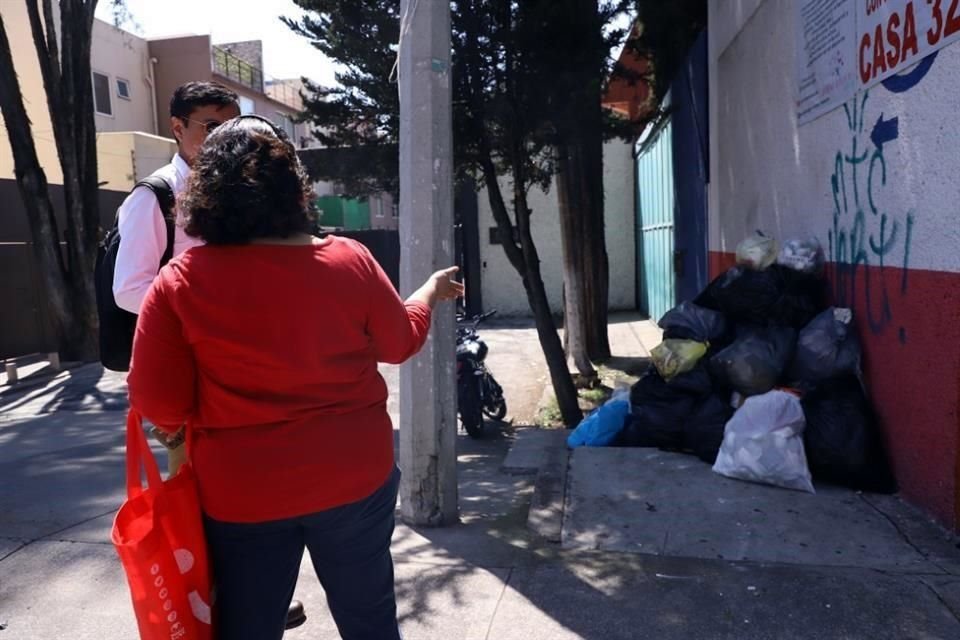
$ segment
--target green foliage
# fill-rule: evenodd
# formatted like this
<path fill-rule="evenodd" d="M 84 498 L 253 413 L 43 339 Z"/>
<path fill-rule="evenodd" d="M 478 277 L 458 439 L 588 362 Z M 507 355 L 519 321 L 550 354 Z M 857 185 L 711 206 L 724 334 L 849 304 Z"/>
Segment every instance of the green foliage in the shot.
<path fill-rule="evenodd" d="M 452 17 L 454 138 L 455 168 L 459 175 L 480 173 L 483 163 L 491 159 L 498 173 L 520 180 L 523 189 L 535 184 L 547 188 L 555 171 L 553 147 L 560 135 L 579 125 L 574 97 L 584 92 L 584 76 L 601 86 L 614 64 L 608 52 L 627 35 L 624 30 L 608 26 L 633 6 L 632 0 L 594 0 L 596 17 L 592 24 L 583 24 L 584 1 L 589 10 L 591 0 L 454 0 L 451 4 Z M 346 177 L 332 167 L 312 166 L 312 175 L 340 180 L 351 195 L 363 195 L 379 190 L 397 193 L 396 155 L 375 152 L 399 143 L 399 103 L 397 86 L 392 75 L 400 32 L 400 0 L 294 0 L 308 14 L 302 19 L 284 21 L 342 68 L 336 77 L 339 87 L 308 86 L 305 119 L 314 125 L 319 142 L 330 147 L 370 147 L 373 151 L 364 176 Z"/>
<path fill-rule="evenodd" d="M 305 120 L 314 126 L 313 136 L 327 148 L 372 148 L 365 162 L 365 171 L 346 175 L 332 167 L 328 171 L 322 166 L 310 166 L 312 177 L 334 179 L 344 184 L 347 192 L 358 197 L 384 191 L 396 194 L 398 190 L 398 159 L 396 153 L 378 153 L 382 147 L 396 147 L 399 137 L 399 99 L 397 86 L 390 76 L 396 56 L 400 30 L 400 0 L 294 0 L 307 13 L 301 20 L 283 19 L 295 32 L 309 39 L 314 47 L 341 66 L 335 77 L 340 86 L 324 87 L 305 79 Z"/>

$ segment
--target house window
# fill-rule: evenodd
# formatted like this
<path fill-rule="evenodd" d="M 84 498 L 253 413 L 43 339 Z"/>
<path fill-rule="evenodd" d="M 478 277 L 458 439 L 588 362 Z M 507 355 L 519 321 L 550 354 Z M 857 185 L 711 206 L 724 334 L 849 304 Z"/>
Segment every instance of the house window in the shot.
<path fill-rule="evenodd" d="M 294 140 L 295 138 L 295 124 L 293 121 L 292 117 L 285 113 L 277 112 L 277 119 L 281 129 L 286 133 L 289 139 Z"/>
<path fill-rule="evenodd" d="M 371 199 L 374 205 L 375 217 L 380 218 L 384 218 L 385 216 L 383 198 L 380 196 Z"/>
<path fill-rule="evenodd" d="M 129 81 L 125 80 L 126 79 L 117 78 L 116 82 L 117 84 L 117 94 L 119 98 L 127 100 L 131 100 L 130 92 L 130 88 Z"/>
<path fill-rule="evenodd" d="M 392 205 L 392 217 L 394 218 L 398 218 L 399 214 L 399 207 L 396 203 Z"/>
<path fill-rule="evenodd" d="M 255 113 L 255 105 L 254 101 L 250 98 L 245 96 L 240 96 L 239 101 L 240 111 L 242 115 L 247 115 Z"/>
<path fill-rule="evenodd" d="M 95 111 L 99 114 L 109 116 L 113 116 L 111 100 L 110 81 L 108 76 L 104 74 L 92 71 L 94 101 Z"/>

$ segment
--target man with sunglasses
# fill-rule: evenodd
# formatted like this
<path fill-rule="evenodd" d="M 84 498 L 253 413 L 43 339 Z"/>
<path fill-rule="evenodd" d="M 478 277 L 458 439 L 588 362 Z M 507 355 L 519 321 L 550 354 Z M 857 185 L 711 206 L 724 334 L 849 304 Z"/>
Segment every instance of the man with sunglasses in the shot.
<path fill-rule="evenodd" d="M 138 315 L 143 300 L 153 280 L 159 271 L 163 255 L 167 249 L 167 232 L 160 204 L 155 193 L 147 187 L 136 187 L 119 208 L 118 221 L 120 240 L 112 287 L 116 306 Z M 170 163 L 156 171 L 153 176 L 160 177 L 169 185 L 175 200 L 185 187 L 190 173 L 190 166 L 209 132 L 225 121 L 240 115 L 238 95 L 227 87 L 211 82 L 190 82 L 176 88 L 170 102 L 171 127 L 179 149 Z M 172 256 L 176 256 L 202 241 L 186 235 L 183 230 L 182 214 L 174 208 L 176 219 Z"/>
<path fill-rule="evenodd" d="M 112 288 L 116 305 L 122 309 L 138 315 L 144 298 L 158 272 L 167 249 L 167 230 L 163 212 L 155 192 L 146 187 L 136 187 L 117 211 L 120 242 L 116 261 Z M 154 172 L 153 176 L 162 178 L 170 188 L 175 202 L 186 186 L 194 159 L 209 133 L 222 123 L 240 115 L 239 96 L 227 87 L 214 82 L 190 82 L 176 88 L 170 102 L 171 128 L 179 150 L 169 164 Z M 174 205 L 175 224 L 171 258 L 203 242 L 183 232 L 183 213 Z M 169 448 L 168 468 L 171 476 L 185 460 L 186 451 L 181 436 L 168 439 L 161 434 L 157 437 Z M 293 600 L 288 611 L 287 628 L 298 626 L 306 620 L 302 603 Z"/>

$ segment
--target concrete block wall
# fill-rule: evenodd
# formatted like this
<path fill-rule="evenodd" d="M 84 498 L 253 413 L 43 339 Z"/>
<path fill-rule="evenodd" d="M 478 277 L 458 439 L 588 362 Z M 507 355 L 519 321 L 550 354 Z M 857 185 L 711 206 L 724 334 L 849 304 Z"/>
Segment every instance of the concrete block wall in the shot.
<path fill-rule="evenodd" d="M 893 92 L 880 85 L 859 93 L 844 106 L 800 127 L 796 119 L 794 54 L 797 28 L 793 0 L 733 0 L 710 4 L 711 129 L 710 246 L 713 273 L 730 264 L 737 242 L 756 228 L 782 238 L 817 236 L 828 253 L 830 279 L 836 304 L 853 307 L 864 342 L 866 373 L 904 497 L 928 511 L 948 527 L 960 527 L 960 261 L 960 132 L 954 118 L 960 99 L 960 43 L 941 50 L 928 74 L 907 92 Z M 878 147 L 870 136 L 879 118 L 899 118 L 899 137 Z"/>

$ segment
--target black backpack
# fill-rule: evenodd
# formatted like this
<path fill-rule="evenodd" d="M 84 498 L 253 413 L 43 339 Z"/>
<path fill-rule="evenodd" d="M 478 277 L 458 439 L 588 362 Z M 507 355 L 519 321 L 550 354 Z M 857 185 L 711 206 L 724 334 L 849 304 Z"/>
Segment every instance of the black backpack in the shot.
<path fill-rule="evenodd" d="M 105 368 L 115 371 L 129 371 L 137 315 L 117 306 L 113 293 L 113 282 L 120 242 L 118 213 L 113 226 L 103 239 L 98 249 L 95 271 L 95 285 L 99 327 L 100 360 Z M 173 257 L 175 222 L 174 206 L 175 200 L 171 186 L 164 178 L 152 175 L 137 183 L 133 188 L 144 187 L 149 189 L 155 194 L 165 222 L 167 239 L 166 249 L 158 266 L 158 271 Z"/>

